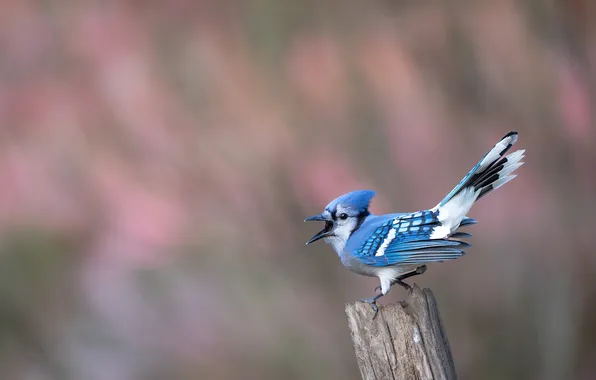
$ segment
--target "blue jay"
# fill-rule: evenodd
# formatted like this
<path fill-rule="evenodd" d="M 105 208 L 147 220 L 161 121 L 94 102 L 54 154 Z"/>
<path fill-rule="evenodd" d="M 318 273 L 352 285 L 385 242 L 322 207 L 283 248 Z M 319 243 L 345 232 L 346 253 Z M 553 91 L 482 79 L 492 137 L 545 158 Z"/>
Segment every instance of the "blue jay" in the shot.
<path fill-rule="evenodd" d="M 374 290 L 381 290 L 374 297 L 360 301 L 370 304 L 376 316 L 378 309 L 376 302 L 381 297 L 389 292 L 392 285 L 399 284 L 408 290 L 412 289 L 403 279 L 424 273 L 426 269 L 426 263 L 441 262 L 459 258 L 470 245 L 458 239 L 467 238 L 472 234 L 458 231 L 459 227 L 475 224 L 476 220 L 465 216 L 477 200 L 516 177 L 511 173 L 523 164 L 524 149 L 504 156 L 516 141 L 518 136 L 517 132 L 510 132 L 499 141 L 441 202 L 431 209 L 410 213 L 374 215 L 369 212 L 369 204 L 376 192 L 368 190 L 358 190 L 343 195 L 330 202 L 322 213 L 306 218 L 305 221 L 321 221 L 325 223 L 325 227 L 308 241 L 307 245 L 321 239 L 330 244 L 339 256 L 344 266 L 359 274 L 379 278 L 381 285 Z"/>

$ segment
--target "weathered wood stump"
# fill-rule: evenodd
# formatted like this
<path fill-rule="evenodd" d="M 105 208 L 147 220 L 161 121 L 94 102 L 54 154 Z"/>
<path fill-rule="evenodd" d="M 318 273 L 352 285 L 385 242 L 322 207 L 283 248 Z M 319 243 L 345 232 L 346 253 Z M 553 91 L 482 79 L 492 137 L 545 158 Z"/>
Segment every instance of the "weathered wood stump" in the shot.
<path fill-rule="evenodd" d="M 346 305 L 346 312 L 355 350 L 358 365 L 363 379 L 368 380 L 409 379 L 432 380 L 455 380 L 457 377 L 449 345 L 439 314 L 435 298 L 430 289 L 421 289 L 415 285 L 408 299 L 397 304 L 390 304 L 379 308 L 378 316 L 373 319 L 374 313 L 370 305 L 360 302 Z"/>

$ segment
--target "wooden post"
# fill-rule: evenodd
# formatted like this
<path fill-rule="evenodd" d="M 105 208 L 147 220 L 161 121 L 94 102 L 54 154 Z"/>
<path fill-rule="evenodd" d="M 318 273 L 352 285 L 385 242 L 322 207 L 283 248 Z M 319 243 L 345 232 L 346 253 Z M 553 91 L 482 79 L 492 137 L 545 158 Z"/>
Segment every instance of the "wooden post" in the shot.
<path fill-rule="evenodd" d="M 384 380 L 388 379 L 403 380 L 417 379 L 424 380 L 456 380 L 457 377 L 448 341 L 441 322 L 435 298 L 430 289 L 421 289 L 415 285 L 408 299 L 397 304 L 390 304 L 379 308 L 378 316 L 373 320 L 374 312 L 369 304 L 358 302 L 346 305 L 346 312 L 360 372 L 364 380 Z"/>

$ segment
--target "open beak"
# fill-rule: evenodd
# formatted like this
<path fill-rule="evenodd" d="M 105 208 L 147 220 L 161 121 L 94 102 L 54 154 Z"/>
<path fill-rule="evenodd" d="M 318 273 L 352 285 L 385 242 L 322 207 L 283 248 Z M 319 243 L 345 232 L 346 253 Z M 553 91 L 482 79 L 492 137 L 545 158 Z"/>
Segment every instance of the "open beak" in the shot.
<path fill-rule="evenodd" d="M 333 236 L 332 229 L 333 223 L 326 218 L 321 214 L 311 216 L 305 219 L 304 222 L 311 221 L 325 221 L 325 227 L 319 232 L 313 236 L 310 240 L 306 242 L 306 246 L 316 241 L 326 237 Z"/>

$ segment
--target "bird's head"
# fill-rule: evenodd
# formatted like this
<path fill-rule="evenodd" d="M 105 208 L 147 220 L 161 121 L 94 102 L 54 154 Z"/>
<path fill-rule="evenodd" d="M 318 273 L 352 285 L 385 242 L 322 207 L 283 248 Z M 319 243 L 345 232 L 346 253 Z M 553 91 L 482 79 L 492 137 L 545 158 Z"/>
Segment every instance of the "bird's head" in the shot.
<path fill-rule="evenodd" d="M 368 208 L 371 200 L 375 196 L 375 191 L 365 190 L 358 190 L 343 195 L 330 202 L 322 213 L 306 218 L 305 221 L 320 221 L 325 222 L 324 228 L 316 234 L 306 243 L 307 245 L 321 239 L 328 243 L 332 244 L 334 248 L 338 253 L 342 250 L 351 234 L 355 231 L 369 214 Z"/>

